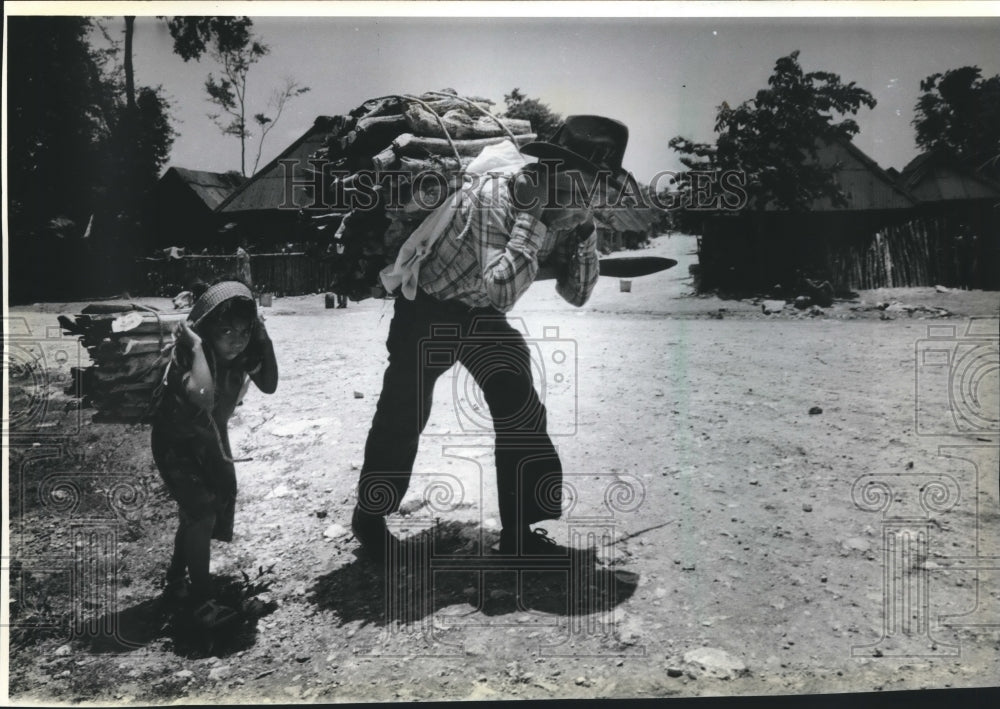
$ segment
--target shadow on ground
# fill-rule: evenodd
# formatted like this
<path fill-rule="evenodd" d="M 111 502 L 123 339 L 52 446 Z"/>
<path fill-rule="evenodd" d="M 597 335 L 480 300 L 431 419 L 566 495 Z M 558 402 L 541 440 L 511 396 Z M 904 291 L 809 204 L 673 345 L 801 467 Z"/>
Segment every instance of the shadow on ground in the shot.
<path fill-rule="evenodd" d="M 342 624 L 357 621 L 379 625 L 417 622 L 446 607 L 463 604 L 487 616 L 532 611 L 565 616 L 577 616 L 605 613 L 632 596 L 638 582 L 638 573 L 601 567 L 594 549 L 565 549 L 564 555 L 527 562 L 498 556 L 489 547 L 497 539 L 486 537 L 476 524 L 452 522 L 438 525 L 402 541 L 398 553 L 380 564 L 363 557 L 318 578 L 311 590 L 310 600 L 321 608 L 336 612 Z"/>
<path fill-rule="evenodd" d="M 157 640 L 166 639 L 175 654 L 189 659 L 212 656 L 223 657 L 252 647 L 256 641 L 258 620 L 274 611 L 278 606 L 273 602 L 263 602 L 256 597 L 268 589 L 269 583 L 258 578 L 252 581 L 245 575 L 241 578 L 233 576 L 216 577 L 216 598 L 219 603 L 236 610 L 236 618 L 220 627 L 208 630 L 195 624 L 190 604 L 171 602 L 162 597 L 146 600 L 120 611 L 86 621 L 77 628 L 75 638 L 87 652 L 98 654 L 118 654 L 131 652 L 143 648 Z"/>

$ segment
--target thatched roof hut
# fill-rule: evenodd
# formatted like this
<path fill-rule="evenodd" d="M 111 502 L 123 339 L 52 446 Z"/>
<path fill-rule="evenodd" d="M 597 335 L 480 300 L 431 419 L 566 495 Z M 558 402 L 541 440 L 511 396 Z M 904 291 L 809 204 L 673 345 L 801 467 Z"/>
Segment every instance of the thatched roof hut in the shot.
<path fill-rule="evenodd" d="M 323 146 L 328 135 L 335 125 L 336 118 L 319 115 L 308 130 L 224 200 L 216 209 L 217 223 L 225 232 L 234 236 L 237 241 L 243 239 L 264 245 L 272 245 L 297 241 L 302 231 L 302 210 L 307 210 L 315 204 L 312 190 L 304 185 L 319 184 L 309 159 Z"/>
<path fill-rule="evenodd" d="M 992 203 L 1000 202 L 1000 185 L 985 176 L 964 168 L 940 153 L 927 152 L 918 156 L 905 166 L 900 175 L 900 182 L 920 201 L 925 203 L 986 201 Z"/>
<path fill-rule="evenodd" d="M 929 152 L 915 158 L 901 171 L 900 181 L 919 201 L 918 211 L 922 220 L 949 234 L 949 249 L 940 250 L 937 257 L 951 265 L 952 284 L 966 287 L 994 289 L 1000 288 L 1000 184 L 980 172 L 964 167 L 940 152 Z"/>
<path fill-rule="evenodd" d="M 830 199 L 815 200 L 810 207 L 810 212 L 887 212 L 892 214 L 899 210 L 912 208 L 916 202 L 914 195 L 901 186 L 898 181 L 852 142 L 848 140 L 839 140 L 822 145 L 818 150 L 818 162 L 824 166 L 837 168 L 836 182 L 844 194 L 847 205 L 834 205 Z"/>
<path fill-rule="evenodd" d="M 829 199 L 816 200 L 806 212 L 790 212 L 769 207 L 756 211 L 741 211 L 708 219 L 699 246 L 701 289 L 771 292 L 780 284 L 783 293 L 794 292 L 801 275 L 829 281 L 838 292 L 884 287 L 940 285 L 969 288 L 1000 288 L 1000 188 L 988 178 L 964 170 L 938 155 L 921 155 L 899 173 L 885 171 L 848 140 L 822 145 L 818 157 L 821 164 L 837 167 L 836 180 L 846 198 L 846 205 L 835 205 Z"/>
<path fill-rule="evenodd" d="M 182 246 L 200 248 L 211 245 L 215 230 L 214 210 L 236 189 L 246 180 L 236 172 L 218 173 L 171 166 L 163 175 L 156 186 L 154 206 L 155 247 Z"/>
<path fill-rule="evenodd" d="M 816 199 L 806 211 L 795 212 L 768 205 L 758 210 L 743 210 L 707 219 L 699 249 L 701 288 L 740 291 L 772 291 L 777 284 L 786 290 L 795 288 L 800 276 L 830 281 L 838 291 L 867 287 L 885 279 L 885 246 L 877 235 L 909 220 L 918 201 L 893 177 L 849 140 L 839 140 L 819 145 L 817 157 L 819 164 L 836 168 L 835 178 L 847 204 L 835 204 L 828 198 Z"/>
<path fill-rule="evenodd" d="M 323 145 L 334 124 L 335 118 L 319 115 L 308 130 L 230 195 L 217 209 L 218 214 L 231 215 L 244 215 L 255 212 L 269 212 L 275 210 L 287 210 L 307 206 L 309 200 L 295 185 L 309 182 L 313 179 L 309 160 Z"/>

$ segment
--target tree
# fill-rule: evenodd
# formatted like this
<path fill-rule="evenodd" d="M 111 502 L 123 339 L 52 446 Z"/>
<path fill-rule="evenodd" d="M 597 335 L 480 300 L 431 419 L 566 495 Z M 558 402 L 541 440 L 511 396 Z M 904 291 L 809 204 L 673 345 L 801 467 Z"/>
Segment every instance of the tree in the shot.
<path fill-rule="evenodd" d="M 549 106 L 536 99 L 529 99 L 516 87 L 511 93 L 504 96 L 506 107 L 504 117 L 531 121 L 531 125 L 539 140 L 549 140 L 562 123 L 562 118 L 559 114 L 552 111 Z"/>
<path fill-rule="evenodd" d="M 106 31 L 98 23 L 81 17 L 12 17 L 8 53 L 11 69 L 8 79 L 8 152 L 11 260 L 18 268 L 12 269 L 11 296 L 16 302 L 39 297 L 79 296 L 82 290 L 106 292 L 123 284 L 131 272 L 129 260 L 141 237 L 143 198 L 152 190 L 173 139 L 167 103 L 156 88 L 138 87 L 134 110 L 129 110 L 119 57 L 120 47 L 112 40 L 105 49 L 93 47 L 94 33 Z"/>
<path fill-rule="evenodd" d="M 91 23 L 85 18 L 10 17 L 8 54 L 11 67 L 8 78 L 8 138 L 9 200 L 12 246 L 22 238 L 28 240 L 58 213 L 75 222 L 87 219 L 91 200 L 89 190 L 96 178 L 95 160 L 107 128 L 103 113 L 94 97 L 99 91 L 100 68 L 86 41 Z"/>
<path fill-rule="evenodd" d="M 84 17 L 10 17 L 7 52 L 10 69 L 7 78 L 7 154 L 9 214 L 10 300 L 15 303 L 50 297 L 64 297 L 83 286 L 81 275 L 73 272 L 70 265 L 83 259 L 87 246 L 81 239 L 94 207 L 95 186 L 101 178 L 98 165 L 101 145 L 108 132 L 101 97 L 99 57 L 90 50 L 86 40 L 92 24 Z"/>
<path fill-rule="evenodd" d="M 129 111 L 134 110 L 136 106 L 134 80 L 133 55 L 133 45 L 135 16 L 125 16 L 125 38 L 124 61 L 126 104 Z"/>
<path fill-rule="evenodd" d="M 109 46 L 103 51 L 105 95 L 104 111 L 109 132 L 102 145 L 98 163 L 101 178 L 95 186 L 95 202 L 92 221 L 97 238 L 96 248 L 109 275 L 121 279 L 131 273 L 133 259 L 146 248 L 150 231 L 154 189 L 176 135 L 170 123 L 169 104 L 160 87 L 136 86 L 132 58 L 132 48 L 135 29 L 134 18 L 124 17 L 124 52 L 121 42 L 114 40 L 101 20 L 94 23 Z"/>
<path fill-rule="evenodd" d="M 771 204 L 782 209 L 805 210 L 818 198 L 829 198 L 836 204 L 846 204 L 845 199 L 834 178 L 837 167 L 819 165 L 817 151 L 824 143 L 850 138 L 858 132 L 857 122 L 845 116 L 856 114 L 862 105 L 872 108 L 877 103 L 870 93 L 851 82 L 844 85 L 838 75 L 820 71 L 804 73 L 798 62 L 799 51 L 777 60 L 767 87 L 734 108 L 723 102 L 718 109 L 714 130 L 718 134 L 715 143 L 697 143 L 680 136 L 670 139 L 669 146 L 679 153 L 689 173 L 681 176 L 681 188 L 691 200 L 694 173 L 704 170 L 725 173 L 732 170 L 742 174 L 750 204 L 758 208 Z"/>
<path fill-rule="evenodd" d="M 206 53 L 220 66 L 222 74 L 218 79 L 210 72 L 204 86 L 209 100 L 221 110 L 209 116 L 225 135 L 232 135 L 240 140 L 240 171 L 246 178 L 247 142 L 252 136 L 248 119 L 247 82 L 251 67 L 269 53 L 269 48 L 252 32 L 252 21 L 246 17 L 196 17 L 178 16 L 169 20 L 168 27 L 174 42 L 174 51 L 186 61 L 199 59 Z M 283 87 L 273 91 L 267 106 L 275 112 L 273 118 L 263 113 L 254 113 L 253 120 L 261 130 L 253 172 L 257 169 L 266 136 L 278 121 L 287 102 L 310 90 L 289 77 Z"/>
<path fill-rule="evenodd" d="M 309 87 L 302 86 L 294 79 L 286 76 L 284 86 L 278 88 L 273 91 L 267 105 L 274 113 L 274 117 L 272 118 L 263 113 L 256 113 L 253 118 L 261 130 L 257 151 L 253 166 L 252 172 L 256 174 L 262 154 L 264 142 L 268 134 L 277 123 L 288 101 L 310 90 Z"/>
<path fill-rule="evenodd" d="M 916 143 L 922 150 L 938 152 L 973 170 L 981 170 L 993 177 L 1000 177 L 1000 74 L 983 79 L 978 66 L 965 66 L 932 75 L 920 82 L 921 94 L 915 107 L 915 117 L 912 123 L 916 130 Z"/>

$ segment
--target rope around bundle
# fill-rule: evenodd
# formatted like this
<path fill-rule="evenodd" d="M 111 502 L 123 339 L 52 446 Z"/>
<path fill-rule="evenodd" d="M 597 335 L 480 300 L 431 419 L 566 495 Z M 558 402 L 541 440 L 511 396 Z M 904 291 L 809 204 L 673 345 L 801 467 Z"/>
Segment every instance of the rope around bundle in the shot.
<path fill-rule="evenodd" d="M 461 163 L 461 155 L 441 115 L 434 110 L 429 103 L 418 97 L 408 94 L 391 94 L 371 99 L 366 103 L 391 99 L 396 99 L 413 102 L 428 111 L 436 120 L 451 148 L 457 161 Z M 516 136 L 502 120 L 491 112 L 484 109 L 475 102 L 468 98 L 445 92 L 437 91 L 428 91 L 424 93 L 455 100 L 466 104 L 496 122 L 500 129 L 505 132 L 512 141 L 517 144 Z"/>
<path fill-rule="evenodd" d="M 335 125 L 320 153 L 347 171 L 336 178 L 338 201 L 345 195 L 365 194 L 365 206 L 351 203 L 345 211 L 327 214 L 328 222 L 340 221 L 326 249 L 325 261 L 331 263 L 328 290 L 358 300 L 384 294 L 379 275 L 384 267 L 394 262 L 403 243 L 425 221 L 437 203 L 462 188 L 463 175 L 485 148 L 509 142 L 513 150 L 535 138 L 528 120 L 495 116 L 491 100 L 460 96 L 446 89 L 418 94 L 396 93 L 370 98 Z M 389 193 L 378 175 L 398 172 L 405 179 L 390 182 L 393 198 L 382 200 Z M 414 178 L 429 171 L 437 174 L 435 181 Z M 328 225 L 319 223 L 321 216 L 312 215 L 311 223 L 320 230 Z"/>

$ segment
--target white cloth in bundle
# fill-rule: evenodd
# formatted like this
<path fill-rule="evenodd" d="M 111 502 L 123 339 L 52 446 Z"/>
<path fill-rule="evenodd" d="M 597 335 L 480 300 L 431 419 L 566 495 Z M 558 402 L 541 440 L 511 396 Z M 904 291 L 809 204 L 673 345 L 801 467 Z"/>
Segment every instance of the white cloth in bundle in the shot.
<path fill-rule="evenodd" d="M 433 250 L 434 245 L 447 228 L 463 197 L 461 189 L 432 212 L 404 242 L 394 263 L 384 268 L 380 273 L 380 278 L 388 293 L 400 288 L 403 296 L 412 301 L 416 296 L 421 265 Z M 528 162 L 511 140 L 485 147 L 465 170 L 465 174 L 474 176 L 493 175 L 513 175 Z"/>

